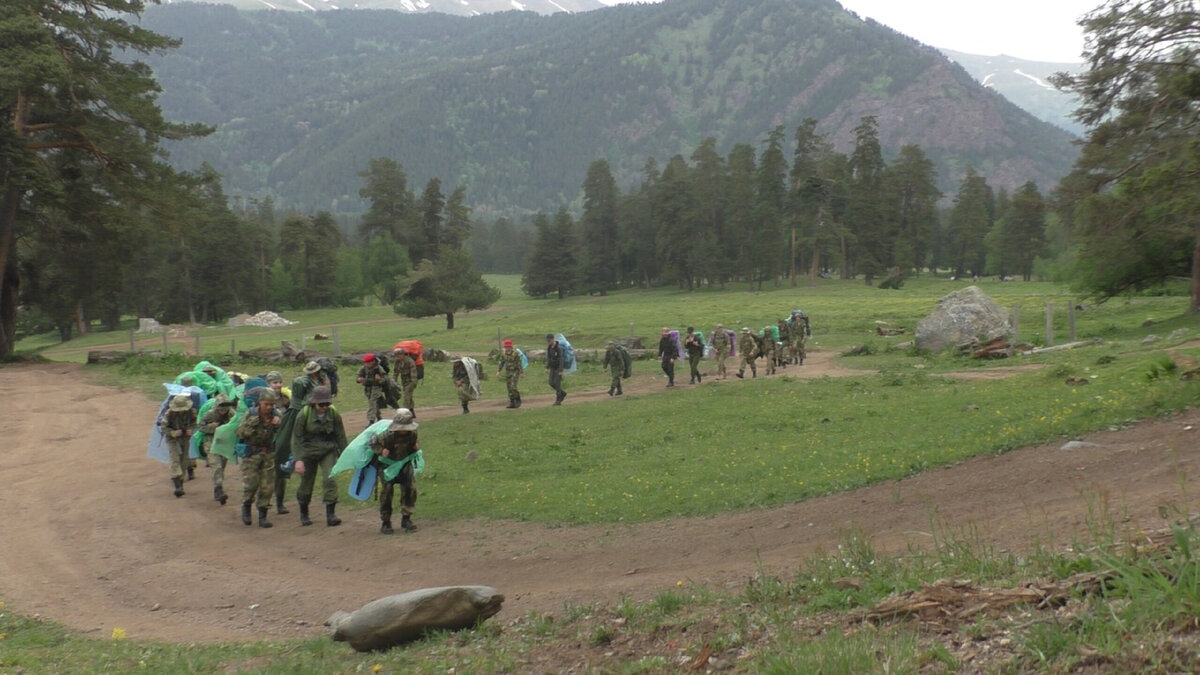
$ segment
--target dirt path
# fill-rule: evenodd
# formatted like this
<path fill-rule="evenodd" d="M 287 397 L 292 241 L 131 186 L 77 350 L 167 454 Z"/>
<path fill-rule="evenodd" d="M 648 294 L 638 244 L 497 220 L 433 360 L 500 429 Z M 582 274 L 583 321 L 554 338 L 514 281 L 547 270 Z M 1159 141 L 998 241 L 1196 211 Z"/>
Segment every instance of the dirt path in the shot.
<path fill-rule="evenodd" d="M 1002 548 L 1023 548 L 1037 534 L 1064 543 L 1085 533 L 1089 503 L 1103 503 L 1132 528 L 1160 528 L 1159 506 L 1182 505 L 1180 484 L 1200 469 L 1200 411 L 1087 438 L 1098 447 L 1061 451 L 1059 443 L 966 462 L 909 479 L 763 511 L 703 518 L 684 518 L 641 525 L 558 528 L 515 522 L 439 522 L 435 514 L 423 513 L 418 534 L 388 537 L 379 535 L 373 510 L 346 510 L 342 527 L 299 527 L 295 514 L 276 518 L 273 530 L 243 527 L 233 504 L 222 508 L 212 501 L 208 472 L 202 468 L 183 499 L 172 498 L 163 465 L 145 458 L 145 442 L 157 401 L 82 382 L 77 365 L 33 364 L 0 368 L 0 398 L 5 408 L 0 427 L 0 509 L 4 516 L 0 554 L 0 598 L 16 611 L 49 617 L 88 634 L 105 635 L 118 625 L 131 636 L 176 641 L 239 640 L 324 634 L 321 624 L 334 609 L 351 609 L 377 597 L 422 587 L 466 583 L 493 584 L 508 596 L 501 617 L 515 618 L 531 611 L 559 612 L 565 604 L 647 598 L 681 580 L 737 585 L 762 570 L 788 577 L 799 561 L 819 550 L 834 551 L 842 532 L 855 527 L 871 537 L 880 551 L 900 551 L 907 543 L 928 544 L 932 516 L 954 526 L 977 525 L 980 536 Z M 573 392 L 566 404 L 607 396 L 602 392 Z M 506 414 L 490 402 L 477 407 L 477 414 Z M 422 410 L 422 422 L 457 410 Z M 234 467 L 227 482 L 238 485 L 240 474 Z M 647 375 L 646 390 L 662 388 Z M 529 405 L 548 404 L 548 397 L 538 396 Z"/>

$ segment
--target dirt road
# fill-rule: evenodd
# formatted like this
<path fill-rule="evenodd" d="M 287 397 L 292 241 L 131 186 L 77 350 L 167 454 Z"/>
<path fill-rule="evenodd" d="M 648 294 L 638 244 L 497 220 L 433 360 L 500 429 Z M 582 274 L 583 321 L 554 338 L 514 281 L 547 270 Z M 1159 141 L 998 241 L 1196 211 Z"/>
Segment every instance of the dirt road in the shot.
<path fill-rule="evenodd" d="M 980 536 L 1002 548 L 1023 549 L 1035 534 L 1062 544 L 1085 534 L 1089 504 L 1103 504 L 1129 528 L 1161 528 L 1158 507 L 1184 506 L 1180 489 L 1200 467 L 1200 411 L 1087 438 L 1097 446 L 1063 451 L 1058 443 L 975 460 L 901 481 L 763 511 L 626 526 L 555 528 L 516 522 L 440 522 L 435 513 L 421 513 L 419 533 L 381 537 L 375 511 L 342 509 L 343 526 L 300 528 L 295 515 L 276 516 L 273 530 L 242 526 L 234 502 L 222 508 L 212 501 L 208 471 L 201 467 L 183 499 L 172 498 L 163 464 L 145 458 L 145 444 L 158 401 L 82 382 L 77 365 L 33 364 L 0 368 L 0 484 L 3 544 L 0 548 L 0 598 L 14 611 L 52 618 L 84 633 L 103 635 L 120 626 L 131 636 L 177 641 L 239 640 L 323 634 L 322 622 L 336 609 L 351 609 L 378 597 L 417 588 L 449 584 L 489 584 L 508 595 L 501 617 L 516 618 L 530 611 L 559 612 L 564 604 L 615 601 L 624 595 L 644 600 L 681 580 L 736 586 L 761 570 L 788 578 L 797 563 L 818 550 L 834 551 L 842 532 L 854 527 L 870 536 L 880 551 L 900 551 L 907 543 L 928 544 L 932 516 L 952 526 L 977 525 Z M 499 401 L 473 407 L 474 414 L 505 414 Z M 602 392 L 574 392 L 566 404 L 607 396 Z M 421 410 L 423 423 L 457 409 Z M 661 390 L 661 383 L 647 378 L 637 388 Z M 240 473 L 231 467 L 228 484 L 240 485 Z M 806 375 L 817 376 L 823 371 L 816 360 Z M 532 397 L 527 405 L 548 404 L 548 397 Z M 359 411 L 346 411 L 347 419 L 360 419 Z"/>

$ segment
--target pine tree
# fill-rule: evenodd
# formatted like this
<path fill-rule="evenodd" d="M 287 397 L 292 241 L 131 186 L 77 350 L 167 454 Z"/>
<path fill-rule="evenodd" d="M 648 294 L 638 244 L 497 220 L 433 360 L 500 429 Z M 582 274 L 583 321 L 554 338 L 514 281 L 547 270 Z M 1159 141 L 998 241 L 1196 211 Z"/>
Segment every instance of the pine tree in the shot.
<path fill-rule="evenodd" d="M 582 278 L 583 290 L 589 293 L 607 294 L 619 277 L 619 251 L 617 217 L 618 190 L 607 161 L 597 159 L 589 167 L 583 187 L 584 198 L 583 211 L 580 223 L 583 235 L 582 244 L 583 261 Z"/>

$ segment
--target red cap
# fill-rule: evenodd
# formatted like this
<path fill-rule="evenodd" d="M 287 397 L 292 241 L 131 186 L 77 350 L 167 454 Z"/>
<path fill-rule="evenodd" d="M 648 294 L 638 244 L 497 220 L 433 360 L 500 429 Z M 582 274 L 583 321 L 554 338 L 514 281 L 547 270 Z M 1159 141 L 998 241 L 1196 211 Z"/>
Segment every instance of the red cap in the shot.
<path fill-rule="evenodd" d="M 367 353 L 363 358 L 363 363 L 370 363 L 376 361 L 376 356 L 372 353 Z"/>
<path fill-rule="evenodd" d="M 513 346 L 513 342 L 511 339 L 507 339 L 503 341 L 503 346 L 507 348 Z"/>

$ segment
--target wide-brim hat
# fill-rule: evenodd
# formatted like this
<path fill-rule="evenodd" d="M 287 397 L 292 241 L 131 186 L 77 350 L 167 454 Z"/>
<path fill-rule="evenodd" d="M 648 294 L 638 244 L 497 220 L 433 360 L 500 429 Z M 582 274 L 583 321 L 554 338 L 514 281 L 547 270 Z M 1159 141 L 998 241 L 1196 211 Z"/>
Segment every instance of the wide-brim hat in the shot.
<path fill-rule="evenodd" d="M 402 408 L 397 410 L 392 422 L 388 427 L 388 431 L 416 431 L 419 425 L 415 422 L 415 416 L 406 408 Z"/>
<path fill-rule="evenodd" d="M 172 397 L 169 404 L 169 410 L 171 411 L 180 412 L 189 410 L 194 406 L 191 397 L 186 394 L 180 394 Z"/>
<path fill-rule="evenodd" d="M 315 374 L 321 370 L 321 366 L 315 361 L 309 361 L 304 365 L 303 372 L 306 374 L 311 375 Z"/>
<path fill-rule="evenodd" d="M 332 395 L 331 388 L 325 385 L 321 385 L 314 388 L 309 398 L 309 403 L 313 404 L 326 403 L 332 403 Z"/>

